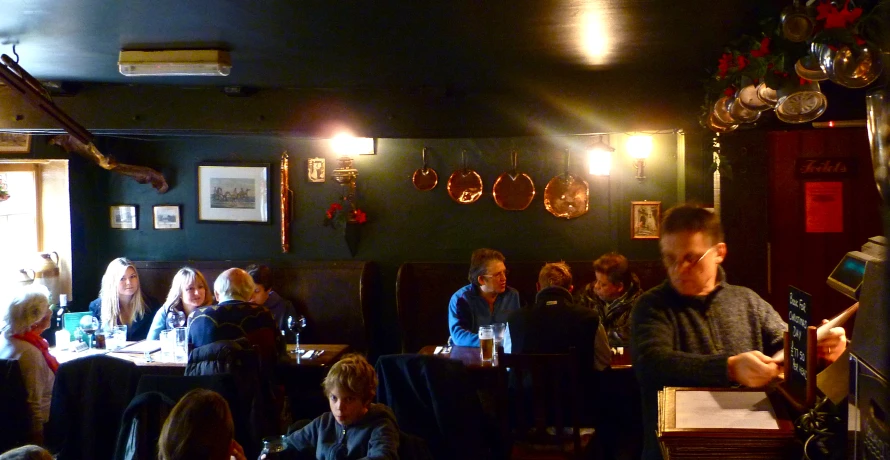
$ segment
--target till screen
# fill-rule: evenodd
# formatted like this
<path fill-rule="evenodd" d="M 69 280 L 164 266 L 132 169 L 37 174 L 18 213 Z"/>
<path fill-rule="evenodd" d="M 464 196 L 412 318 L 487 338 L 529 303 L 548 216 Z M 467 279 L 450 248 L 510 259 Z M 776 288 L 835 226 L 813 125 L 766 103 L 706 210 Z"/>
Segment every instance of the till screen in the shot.
<path fill-rule="evenodd" d="M 865 267 L 865 261 L 846 255 L 839 265 L 829 277 L 849 287 L 855 291 L 859 286 L 863 280 Z"/>

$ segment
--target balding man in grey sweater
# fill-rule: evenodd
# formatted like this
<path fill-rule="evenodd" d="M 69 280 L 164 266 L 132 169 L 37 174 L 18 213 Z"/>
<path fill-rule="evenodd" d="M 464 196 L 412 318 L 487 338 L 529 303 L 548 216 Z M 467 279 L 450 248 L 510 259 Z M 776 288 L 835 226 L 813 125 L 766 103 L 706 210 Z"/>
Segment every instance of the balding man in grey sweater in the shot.
<path fill-rule="evenodd" d="M 783 348 L 783 332 L 788 328 L 779 315 L 769 304 L 748 288 L 727 284 L 720 264 L 726 256 L 727 250 L 718 216 L 703 208 L 681 205 L 669 210 L 664 217 L 660 245 L 663 260 L 670 279 L 639 297 L 632 314 L 632 346 L 633 366 L 641 386 L 644 430 L 644 460 L 663 458 L 657 443 L 657 392 L 666 386 L 729 386 L 735 383 L 754 388 L 765 386 L 780 375 L 780 362 L 769 357 Z M 818 345 L 820 357 L 832 363 L 842 354 L 846 345 L 844 328 L 834 328 Z"/>

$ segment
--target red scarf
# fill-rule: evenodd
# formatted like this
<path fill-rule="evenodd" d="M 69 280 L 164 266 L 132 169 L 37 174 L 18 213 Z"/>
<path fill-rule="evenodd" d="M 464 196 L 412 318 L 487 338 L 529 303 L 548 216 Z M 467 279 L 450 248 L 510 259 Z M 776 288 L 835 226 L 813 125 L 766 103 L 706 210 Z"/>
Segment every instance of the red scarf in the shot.
<path fill-rule="evenodd" d="M 29 343 L 36 347 L 41 351 L 48 366 L 54 373 L 58 370 L 59 364 L 55 357 L 52 356 L 49 352 L 49 347 L 48 342 L 33 331 L 29 331 L 23 334 L 15 334 L 13 337 Z"/>

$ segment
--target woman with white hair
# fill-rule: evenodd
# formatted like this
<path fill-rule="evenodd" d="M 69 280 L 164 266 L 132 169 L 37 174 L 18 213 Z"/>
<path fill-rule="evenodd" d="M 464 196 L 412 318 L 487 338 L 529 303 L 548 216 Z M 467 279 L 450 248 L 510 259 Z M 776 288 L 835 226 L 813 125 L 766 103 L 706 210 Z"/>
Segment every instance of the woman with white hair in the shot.
<path fill-rule="evenodd" d="M 168 316 L 181 312 L 186 323 L 188 318 L 196 309 L 213 304 L 213 295 L 202 273 L 190 267 L 182 267 L 172 279 L 171 287 L 164 304 L 155 315 L 147 338 L 151 340 L 158 340 L 162 331 L 169 328 Z"/>
<path fill-rule="evenodd" d="M 59 366 L 58 362 L 49 352 L 48 343 L 39 335 L 49 327 L 52 316 L 48 300 L 48 292 L 45 287 L 37 285 L 23 287 L 11 300 L 3 313 L 3 332 L 0 336 L 0 359 L 18 360 L 24 383 L 27 390 L 27 402 L 31 410 L 32 438 L 34 442 L 40 444 L 43 440 L 43 425 L 48 419 L 55 373 Z"/>
<path fill-rule="evenodd" d="M 109 329 L 113 326 L 127 325 L 127 341 L 145 340 L 158 307 L 158 301 L 142 293 L 138 274 L 134 265 L 130 260 L 122 257 L 113 260 L 108 266 L 102 280 L 99 297 L 90 303 L 89 308 L 92 315 L 97 318 L 104 329 Z"/>

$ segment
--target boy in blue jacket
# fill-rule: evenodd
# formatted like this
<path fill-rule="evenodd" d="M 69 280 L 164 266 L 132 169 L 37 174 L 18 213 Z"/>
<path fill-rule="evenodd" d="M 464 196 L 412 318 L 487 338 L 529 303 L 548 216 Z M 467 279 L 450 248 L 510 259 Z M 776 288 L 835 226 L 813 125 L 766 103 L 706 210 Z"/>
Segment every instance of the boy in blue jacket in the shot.
<path fill-rule="evenodd" d="M 376 394 L 377 377 L 374 369 L 363 356 L 351 353 L 332 366 L 322 384 L 332 412 L 323 414 L 301 429 L 287 436 L 289 447 L 297 452 L 300 458 L 312 458 L 320 460 L 398 459 L 399 431 L 394 414 L 386 405 L 371 403 Z"/>

